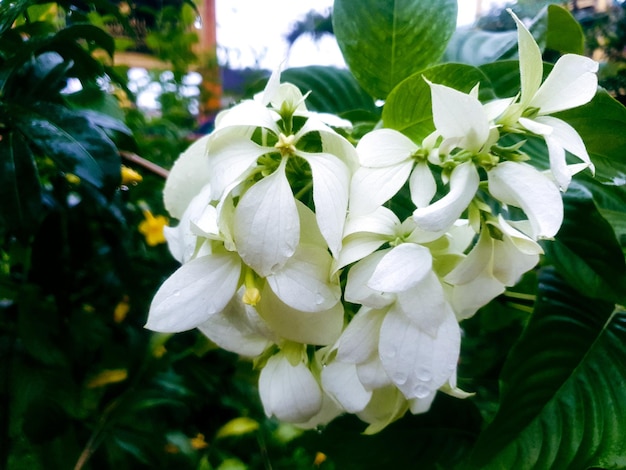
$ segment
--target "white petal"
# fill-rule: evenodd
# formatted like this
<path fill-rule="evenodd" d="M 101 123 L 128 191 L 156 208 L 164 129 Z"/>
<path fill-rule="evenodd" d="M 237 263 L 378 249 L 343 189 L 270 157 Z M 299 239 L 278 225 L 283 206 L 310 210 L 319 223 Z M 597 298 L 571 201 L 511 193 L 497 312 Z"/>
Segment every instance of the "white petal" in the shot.
<path fill-rule="evenodd" d="M 357 233 L 344 239 L 342 250 L 340 251 L 338 260 L 334 268 L 335 272 L 352 263 L 362 259 L 374 252 L 383 245 L 386 241 L 384 238 L 377 234 L 365 233 Z"/>
<path fill-rule="evenodd" d="M 337 349 L 337 360 L 342 362 L 351 363 L 361 363 L 366 361 L 376 353 L 378 348 L 378 339 L 381 325 L 384 318 L 384 311 L 361 307 L 357 313 L 351 320 L 346 328 L 341 335 L 335 346 Z"/>
<path fill-rule="evenodd" d="M 494 243 L 494 260 L 492 270 L 493 276 L 499 281 L 506 286 L 512 286 L 516 284 L 522 275 L 537 265 L 539 261 L 539 254 L 527 254 L 519 251 L 510 238 L 505 237 L 503 241 L 497 240 Z"/>
<path fill-rule="evenodd" d="M 317 429 L 321 426 L 325 426 L 334 419 L 345 412 L 327 393 L 323 393 L 322 398 L 322 405 L 319 411 L 308 420 L 305 422 L 292 423 L 298 428 L 303 429 Z"/>
<path fill-rule="evenodd" d="M 315 154 L 300 152 L 296 153 L 306 160 L 311 167 L 313 183 L 313 194 L 316 217 L 319 229 L 327 242 L 329 248 L 335 257 L 339 254 L 345 220 L 347 213 L 350 178 L 349 170 L 342 161 L 330 154 Z"/>
<path fill-rule="evenodd" d="M 368 361 L 360 363 L 356 365 L 357 374 L 360 381 L 367 390 L 374 390 L 391 385 L 392 385 L 392 381 L 387 374 L 379 357 L 378 354 L 374 354 Z"/>
<path fill-rule="evenodd" d="M 259 102 L 251 100 L 245 100 L 240 103 L 220 114 L 220 119 L 216 121 L 216 132 L 229 127 L 250 128 L 261 127 L 269 129 L 278 135 L 279 131 L 276 121 L 279 117 L 277 113 L 269 109 Z"/>
<path fill-rule="evenodd" d="M 359 164 L 358 156 L 355 148 L 348 140 L 337 133 L 326 125 L 319 119 L 315 115 L 311 113 L 308 119 L 302 129 L 296 135 L 300 136 L 310 132 L 317 132 L 321 139 L 323 153 L 331 154 L 342 160 L 352 174 L 358 168 Z"/>
<path fill-rule="evenodd" d="M 431 393 L 422 398 L 415 398 L 410 400 L 410 410 L 412 414 L 420 414 L 428 412 L 436 395 L 437 391 L 432 391 Z"/>
<path fill-rule="evenodd" d="M 480 181 L 479 175 L 473 163 L 467 162 L 456 167 L 452 172 L 450 178 L 450 189 L 447 195 L 430 205 L 425 207 L 416 209 L 413 214 L 414 219 L 418 226 L 424 230 L 435 232 L 446 230 L 460 218 L 464 210 L 468 207 L 476 192 Z"/>
<path fill-rule="evenodd" d="M 415 166 L 410 176 L 409 181 L 411 198 L 416 207 L 423 207 L 428 205 L 436 194 L 437 186 L 433 175 L 427 163 L 421 162 Z"/>
<path fill-rule="evenodd" d="M 476 244 L 462 261 L 450 272 L 445 277 L 445 281 L 454 285 L 467 283 L 473 280 L 491 264 L 493 259 L 493 238 L 490 236 L 489 231 L 483 228 Z"/>
<path fill-rule="evenodd" d="M 340 335 L 343 327 L 343 307 L 340 301 L 329 310 L 318 312 L 304 312 L 289 307 L 276 296 L 267 284 L 261 291 L 261 299 L 256 308 L 260 315 L 277 335 L 288 340 L 304 344 L 321 345 L 326 345 L 334 343 Z"/>
<path fill-rule="evenodd" d="M 414 142 L 404 135 L 397 131 L 390 129 L 379 129 L 368 133 L 363 136 L 357 145 L 356 149 L 362 166 L 373 168 L 380 168 L 397 165 L 411 159 L 412 155 L 418 150 L 418 146 Z"/>
<path fill-rule="evenodd" d="M 549 178 L 528 164 L 507 161 L 500 164 L 488 172 L 489 188 L 491 195 L 502 202 L 522 209 L 530 221 L 535 239 L 542 238 L 552 238 L 558 231 L 563 220 L 563 204 L 559 190 Z"/>
<path fill-rule="evenodd" d="M 432 336 L 435 336 L 440 325 L 451 311 L 451 308 L 446 301 L 442 285 L 435 273 L 429 272 L 416 286 L 404 292 L 398 293 L 396 302 L 389 311 L 399 311 L 407 317 L 421 330 Z"/>
<path fill-rule="evenodd" d="M 208 170 L 213 191 L 211 196 L 215 200 L 221 199 L 226 188 L 244 179 L 256 164 L 257 159 L 262 155 L 274 150 L 260 146 L 250 140 L 240 128 L 228 128 L 221 131 L 217 131 L 212 135 L 208 145 Z"/>
<path fill-rule="evenodd" d="M 386 249 L 373 253 L 352 266 L 349 271 L 344 295 L 345 299 L 349 302 L 361 304 L 373 308 L 382 308 L 391 304 L 395 299 L 395 295 L 374 290 L 366 285 L 372 276 L 379 262 L 390 250 Z"/>
<path fill-rule="evenodd" d="M 178 158 L 174 164 L 165 183 L 163 191 L 163 196 L 165 207 L 173 218 L 180 219 L 187 208 L 191 201 L 210 180 L 210 172 L 207 154 L 207 146 L 209 135 L 202 137 L 189 146 Z"/>
<path fill-rule="evenodd" d="M 390 312 L 385 318 L 381 327 L 381 331 L 379 348 L 381 361 L 393 383 L 399 388 L 407 399 L 418 398 L 424 398 L 447 382 L 451 374 L 455 371 L 460 351 L 460 328 L 454 315 L 450 311 L 439 327 L 434 337 L 421 330 L 404 315 Z"/>
<path fill-rule="evenodd" d="M 396 387 L 390 386 L 374 390 L 369 405 L 362 411 L 357 413 L 357 417 L 370 424 L 363 434 L 374 434 L 379 432 L 391 423 L 404 415 L 408 408 L 408 402 Z"/>
<path fill-rule="evenodd" d="M 543 72 L 543 61 L 541 52 L 531 33 L 530 33 L 521 20 L 509 8 L 508 11 L 516 22 L 518 33 L 519 62 L 521 81 L 521 101 L 524 106 L 528 106 L 528 104 L 539 88 L 541 83 Z"/>
<path fill-rule="evenodd" d="M 297 310 L 308 312 L 319 312 L 333 308 L 339 301 L 341 297 L 341 290 L 339 285 L 331 282 L 329 278 L 332 261 L 331 257 L 327 250 L 323 247 L 312 245 L 300 245 L 295 253 L 280 270 L 267 277 L 267 281 L 274 292 L 284 303 Z"/>
<path fill-rule="evenodd" d="M 475 314 L 477 310 L 485 305 L 505 291 L 505 286 L 493 276 L 486 268 L 479 276 L 467 283 L 453 286 L 451 302 L 456 316 L 459 321 L 468 318 Z"/>
<path fill-rule="evenodd" d="M 298 244 L 300 233 L 299 217 L 293 195 L 285 174 L 285 160 L 282 160 L 278 169 L 273 173 L 257 182 L 244 194 L 236 208 L 234 222 L 234 233 L 235 243 L 242 259 L 260 275 L 264 277 L 279 270 L 294 253 Z"/>
<path fill-rule="evenodd" d="M 221 348 L 248 357 L 254 357 L 259 355 L 271 344 L 265 331 L 267 327 L 252 307 L 243 303 L 240 295 L 235 295 L 224 310 L 212 316 L 205 322 L 198 325 L 198 329 Z"/>
<path fill-rule="evenodd" d="M 259 391 L 265 412 L 268 417 L 274 416 L 282 421 L 293 423 L 306 422 L 319 412 L 322 406 L 322 392 L 312 373 L 305 364 L 301 363 L 293 366 L 282 353 L 278 353 L 270 358 L 260 374 L 259 381 Z"/>
<path fill-rule="evenodd" d="M 304 204 L 298 200 L 295 200 L 300 222 L 300 244 L 309 244 L 313 245 L 324 246 L 326 243 L 319 229 L 314 212 Z"/>
<path fill-rule="evenodd" d="M 505 237 L 510 240 L 517 250 L 525 254 L 530 254 L 534 255 L 543 254 L 543 250 L 539 244 L 513 226 L 512 223 L 507 222 L 501 214 L 498 216 L 498 222 L 497 227 L 501 230 Z"/>
<path fill-rule="evenodd" d="M 389 250 L 378 264 L 372 276 L 367 283 L 368 287 L 374 290 L 384 292 L 401 292 L 413 287 L 423 279 L 432 270 L 432 257 L 427 247 L 411 243 L 403 243 Z"/>
<path fill-rule="evenodd" d="M 431 89 L 432 100 L 433 118 L 437 131 L 445 138 L 462 138 L 458 146 L 470 151 L 478 152 L 487 140 L 489 136 L 489 121 L 481 103 L 475 97 L 446 86 L 428 82 Z"/>
<path fill-rule="evenodd" d="M 384 203 L 393 197 L 402 187 L 409 177 L 413 166 L 413 162 L 409 160 L 398 164 L 380 168 L 375 168 L 361 167 L 354 174 L 351 181 L 350 204 L 350 213 L 356 215 L 367 214 L 375 210 Z"/>
<path fill-rule="evenodd" d="M 322 388 L 329 394 L 349 413 L 354 413 L 362 411 L 367 405 L 372 396 L 372 392 L 365 389 L 359 380 L 355 364 L 344 363 L 337 361 L 333 361 L 324 367 L 321 374 Z"/>
<path fill-rule="evenodd" d="M 344 237 L 353 234 L 360 232 L 366 232 L 391 237 L 395 235 L 400 224 L 400 221 L 393 211 L 381 205 L 374 211 L 365 215 L 350 215 L 347 220 L 344 230 Z"/>
<path fill-rule="evenodd" d="M 550 116 L 540 116 L 534 119 L 535 121 L 551 127 L 552 131 L 550 134 L 550 138 L 554 140 L 558 145 L 579 158 L 588 165 L 593 172 L 594 168 L 583 141 L 577 131 L 570 125 L 564 121 Z"/>
<path fill-rule="evenodd" d="M 207 183 L 191 201 L 180 219 L 179 225 L 175 227 L 164 227 L 164 234 L 167 241 L 169 250 L 175 259 L 181 263 L 189 261 L 196 253 L 198 239 L 197 234 L 192 231 L 192 225 L 191 220 L 195 219 L 200 216 L 209 205 L 211 198 L 211 189 Z"/>
<path fill-rule="evenodd" d="M 210 316 L 223 310 L 236 292 L 239 280 L 241 265 L 238 257 L 232 253 L 210 255 L 197 258 L 183 265 L 166 280 L 156 293 L 151 304 L 147 322 L 145 327 L 154 331 L 165 332 L 177 332 L 189 330 L 208 320 Z"/>
<path fill-rule="evenodd" d="M 572 54 L 566 54 L 558 59 L 554 67 L 529 104 L 530 107 L 540 108 L 540 114 L 549 114 L 583 105 L 589 102 L 594 96 L 597 90 L 597 79 L 598 63 L 588 57 Z"/>

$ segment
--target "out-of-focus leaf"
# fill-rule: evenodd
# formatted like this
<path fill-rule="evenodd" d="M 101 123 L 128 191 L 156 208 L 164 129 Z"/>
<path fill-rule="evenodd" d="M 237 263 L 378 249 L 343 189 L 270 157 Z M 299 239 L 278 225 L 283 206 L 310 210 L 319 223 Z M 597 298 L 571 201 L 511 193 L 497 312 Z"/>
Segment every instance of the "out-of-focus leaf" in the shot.
<path fill-rule="evenodd" d="M 517 31 L 486 31 L 468 27 L 458 29 L 452 37 L 445 52 L 444 60 L 451 62 L 458 62 L 473 65 L 492 64 L 497 61 L 517 58 Z M 562 54 L 569 53 L 584 54 L 584 37 L 582 29 L 579 24 L 567 9 L 557 5 L 550 5 L 537 16 L 529 28 L 541 49 L 549 49 Z"/>
<path fill-rule="evenodd" d="M 11 131 L 0 140 L 0 188 L 0 222 L 1 228 L 22 238 L 26 237 L 34 231 L 42 215 L 41 191 L 37 169 L 35 165 L 34 158 L 28 146 L 21 135 Z"/>
<path fill-rule="evenodd" d="M 256 420 L 246 417 L 239 417 L 231 420 L 222 426 L 218 431 L 215 438 L 222 438 L 232 436 L 239 436 L 253 432 L 259 429 L 259 424 Z"/>
<path fill-rule="evenodd" d="M 581 26 L 567 9 L 559 5 L 554 4 L 547 7 L 547 20 L 547 27 L 546 48 L 556 51 L 562 54 L 569 53 L 584 55 L 584 34 Z"/>
<path fill-rule="evenodd" d="M 334 31 L 347 64 L 361 86 L 376 98 L 384 98 L 401 81 L 411 75 L 437 62 L 443 53 L 447 43 L 456 27 L 457 5 L 456 0 L 363 0 L 356 2 L 349 0 L 336 0 L 334 4 L 333 20 Z"/>
<path fill-rule="evenodd" d="M 626 443 L 623 432 L 623 424 L 626 420 L 626 358 L 623 345 L 626 340 L 626 315 L 622 312 L 613 315 L 614 305 L 610 302 L 586 297 L 565 283 L 556 271 L 547 268 L 540 276 L 538 300 L 535 311 L 522 338 L 517 342 L 506 363 L 502 374 L 501 405 L 496 417 L 479 438 L 467 468 L 478 469 L 509 469 L 514 470 L 548 468 L 552 469 L 623 468 L 626 464 Z"/>
<path fill-rule="evenodd" d="M 56 35 L 54 39 L 55 43 L 75 43 L 84 39 L 90 46 L 104 49 L 112 59 L 115 49 L 115 45 L 113 37 L 102 29 L 92 24 L 87 23 L 85 24 L 74 24 L 60 30 Z"/>
<path fill-rule="evenodd" d="M 435 130 L 432 118 L 432 104 L 430 86 L 426 83 L 425 78 L 434 83 L 443 84 L 467 93 L 479 83 L 480 98 L 484 100 L 495 98 L 488 77 L 477 68 L 468 65 L 456 64 L 441 64 L 415 74 L 401 82 L 389 95 L 383 110 L 383 122 L 384 126 L 400 131 L 418 142 Z"/>
<path fill-rule="evenodd" d="M 588 190 L 582 186 L 572 185 L 564 196 L 565 216 L 563 224 L 554 241 L 543 244 L 548 261 L 555 265 L 563 277 L 580 292 L 589 297 L 620 303 L 626 303 L 626 265 L 622 251 L 611 226 L 599 213 Z"/>
<path fill-rule="evenodd" d="M 373 112 L 377 109 L 371 96 L 364 91 L 348 70 L 322 66 L 310 66 L 306 67 L 291 68 L 281 72 L 281 80 L 292 83 L 297 86 L 304 93 L 311 92 L 305 101 L 308 109 L 319 112 L 339 114 L 347 111 L 362 110 Z"/>
<path fill-rule="evenodd" d="M 392 468 L 451 468 L 461 462 L 476 438 L 481 426 L 481 418 L 474 404 L 467 400 L 461 400 L 441 394 L 436 398 L 430 411 L 422 415 L 408 415 L 390 425 L 378 434 L 370 435 L 363 435 L 365 424 L 353 416 L 340 417 L 333 421 L 319 433 L 306 433 L 294 442 L 302 444 L 309 449 L 322 452 L 327 455 L 329 461 L 335 464 L 335 468 L 349 470 Z"/>
<path fill-rule="evenodd" d="M 62 171 L 73 173 L 96 187 L 111 190 L 119 183 L 121 161 L 116 147 L 106 134 L 87 117 L 76 111 L 69 110 L 65 107 L 49 103 L 39 103 L 36 110 L 21 109 L 16 115 L 16 121 L 20 131 L 26 137 L 30 139 L 41 155 L 48 156 L 54 160 Z"/>

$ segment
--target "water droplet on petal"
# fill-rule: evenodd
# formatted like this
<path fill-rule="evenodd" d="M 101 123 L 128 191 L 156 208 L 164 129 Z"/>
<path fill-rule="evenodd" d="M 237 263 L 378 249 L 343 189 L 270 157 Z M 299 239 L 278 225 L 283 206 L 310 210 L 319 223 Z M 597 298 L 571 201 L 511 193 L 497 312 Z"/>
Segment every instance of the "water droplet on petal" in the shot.
<path fill-rule="evenodd" d="M 418 380 L 425 382 L 431 381 L 433 377 L 433 375 L 431 371 L 425 368 L 420 368 L 417 372 L 417 376 Z"/>
<path fill-rule="evenodd" d="M 403 372 L 398 372 L 393 375 L 393 382 L 398 385 L 402 385 L 406 383 L 408 378 L 407 374 Z"/>
<path fill-rule="evenodd" d="M 172 295 L 175 297 L 179 297 L 181 293 L 180 290 L 175 290 Z"/>
<path fill-rule="evenodd" d="M 315 301 L 317 305 L 321 305 L 324 301 L 325 300 L 324 296 L 321 293 L 317 292 L 315 297 Z"/>
<path fill-rule="evenodd" d="M 421 384 L 417 384 L 414 389 L 414 393 L 417 398 L 423 398 L 427 397 L 430 393 L 430 389 L 426 386 Z"/>

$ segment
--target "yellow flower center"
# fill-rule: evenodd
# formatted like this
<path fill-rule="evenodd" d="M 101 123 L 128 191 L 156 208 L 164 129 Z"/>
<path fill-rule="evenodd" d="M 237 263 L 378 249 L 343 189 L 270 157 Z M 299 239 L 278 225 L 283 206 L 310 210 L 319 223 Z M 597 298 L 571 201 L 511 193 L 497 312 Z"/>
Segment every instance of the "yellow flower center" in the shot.
<path fill-rule="evenodd" d="M 283 157 L 293 155 L 296 150 L 295 145 L 296 139 L 294 134 L 287 136 L 280 132 L 278 141 L 275 146 L 280 152 Z"/>

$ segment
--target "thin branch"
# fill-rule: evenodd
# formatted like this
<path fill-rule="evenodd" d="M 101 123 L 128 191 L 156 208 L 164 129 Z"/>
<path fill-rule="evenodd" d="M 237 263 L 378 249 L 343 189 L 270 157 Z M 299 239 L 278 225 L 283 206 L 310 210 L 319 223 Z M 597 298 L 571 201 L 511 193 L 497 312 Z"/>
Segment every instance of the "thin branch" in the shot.
<path fill-rule="evenodd" d="M 150 161 L 145 159 L 134 153 L 125 151 L 120 151 L 121 157 L 130 162 L 134 164 L 138 165 L 155 174 L 165 179 L 169 176 L 169 171 L 154 163 Z"/>

